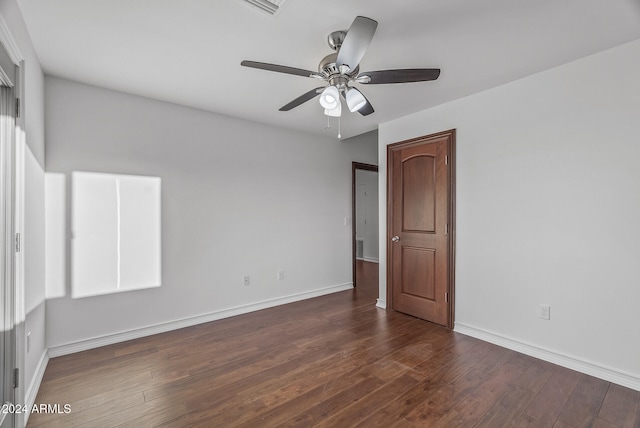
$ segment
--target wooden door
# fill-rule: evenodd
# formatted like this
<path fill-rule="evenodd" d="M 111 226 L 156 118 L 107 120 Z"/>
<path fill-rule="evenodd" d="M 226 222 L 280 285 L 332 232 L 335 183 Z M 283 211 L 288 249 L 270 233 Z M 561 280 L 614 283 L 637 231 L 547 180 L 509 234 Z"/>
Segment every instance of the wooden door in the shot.
<path fill-rule="evenodd" d="M 455 141 L 455 130 L 394 144 L 388 147 L 388 268 L 389 299 L 392 309 L 443 325 L 453 327 L 453 200 L 453 153 Z"/>

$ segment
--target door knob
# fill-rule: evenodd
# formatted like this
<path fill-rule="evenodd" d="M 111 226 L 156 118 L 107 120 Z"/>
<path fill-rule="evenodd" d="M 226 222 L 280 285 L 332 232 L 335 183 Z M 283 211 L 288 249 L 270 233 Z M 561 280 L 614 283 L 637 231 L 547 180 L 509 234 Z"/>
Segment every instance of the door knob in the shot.
<path fill-rule="evenodd" d="M 394 242 L 398 242 L 400 239 L 400 237 L 396 235 L 397 236 L 393 236 L 391 240 Z"/>

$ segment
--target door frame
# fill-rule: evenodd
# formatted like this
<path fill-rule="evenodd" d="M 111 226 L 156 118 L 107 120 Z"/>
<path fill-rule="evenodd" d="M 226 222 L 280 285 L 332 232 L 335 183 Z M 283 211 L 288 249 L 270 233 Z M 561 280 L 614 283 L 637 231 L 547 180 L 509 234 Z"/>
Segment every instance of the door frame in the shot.
<path fill-rule="evenodd" d="M 373 171 L 378 173 L 380 168 L 376 165 L 362 163 L 356 162 L 352 162 L 352 218 L 351 222 L 352 226 L 352 240 L 351 238 L 352 246 L 352 279 L 354 288 L 357 286 L 356 281 L 356 229 L 355 225 L 356 211 L 356 170 L 360 170 Z"/>
<path fill-rule="evenodd" d="M 22 205 L 24 198 L 23 161 L 26 144 L 25 127 L 25 83 L 25 60 L 5 20 L 0 15 L 0 43 L 8 55 L 11 62 L 16 68 L 14 87 L 15 96 L 22 101 L 19 105 L 19 113 L 16 118 L 11 151 L 10 167 L 12 171 L 11 178 L 11 214 L 13 226 L 7 233 L 9 237 L 6 247 L 12 259 L 7 261 L 12 271 L 13 283 L 12 291 L 13 305 L 13 317 L 15 333 L 14 352 L 13 356 L 15 368 L 19 370 L 18 386 L 14 390 L 14 403 L 26 405 L 32 404 L 35 396 L 28 402 L 26 395 L 25 376 L 26 350 L 25 341 L 24 270 L 23 253 L 14 251 L 14 237 L 16 233 L 22 233 L 24 210 Z M 25 413 L 15 413 L 14 426 L 24 426 L 26 422 Z"/>
<path fill-rule="evenodd" d="M 393 310 L 392 256 L 392 247 L 389 243 L 392 237 L 393 221 L 393 194 L 392 183 L 393 151 L 400 149 L 418 145 L 431 143 L 448 136 L 449 148 L 448 170 L 449 178 L 449 214 L 448 255 L 449 259 L 447 292 L 449 297 L 448 306 L 448 316 L 447 327 L 453 330 L 455 317 L 455 230 L 456 184 L 455 180 L 456 174 L 456 129 L 451 129 L 446 131 L 414 138 L 393 143 L 387 146 L 387 209 L 386 258 L 387 270 L 386 274 L 387 285 L 386 289 L 387 309 Z"/>
<path fill-rule="evenodd" d="M 18 399 L 17 394 L 16 371 L 18 366 L 17 355 L 17 335 L 16 302 L 17 290 L 14 265 L 16 260 L 14 243 L 15 229 L 16 192 L 15 188 L 16 176 L 16 145 L 18 129 L 17 119 L 19 115 L 17 109 L 19 96 L 17 82 L 18 67 L 13 62 L 11 57 L 2 45 L 0 49 L 0 70 L 2 74 L 2 85 L 3 93 L 0 101 L 2 105 L 2 121 L 0 141 L 2 145 L 0 149 L 0 200 L 1 216 L 0 225 L 2 232 L 3 240 L 0 252 L 2 267 L 2 282 L 0 286 L 2 327 L 2 365 L 1 369 L 3 379 L 1 404 L 17 405 L 21 403 Z M 0 427 L 12 427 L 16 426 L 17 415 L 13 412 L 1 412 L 0 417 Z"/>

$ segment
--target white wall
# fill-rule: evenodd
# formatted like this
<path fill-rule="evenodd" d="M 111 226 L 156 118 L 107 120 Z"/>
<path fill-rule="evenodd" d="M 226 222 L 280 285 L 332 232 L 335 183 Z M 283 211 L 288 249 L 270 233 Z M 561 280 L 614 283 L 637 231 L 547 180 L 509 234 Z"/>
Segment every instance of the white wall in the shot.
<path fill-rule="evenodd" d="M 24 208 L 24 228 L 22 242 L 22 248 L 24 260 L 25 306 L 26 319 L 25 324 L 25 335 L 30 333 L 30 346 L 26 355 L 26 379 L 32 379 L 38 367 L 42 354 L 46 348 L 44 323 L 45 319 L 45 234 L 44 207 L 44 171 L 29 148 L 25 148 L 24 168 L 24 183 L 25 187 Z"/>
<path fill-rule="evenodd" d="M 521 344 L 566 358 L 565 362 L 574 360 L 616 376 L 635 388 L 640 388 L 640 344 L 636 327 L 640 324 L 640 148 L 640 40 L 490 90 L 384 124 L 379 131 L 381 254 L 385 254 L 386 199 L 386 146 L 391 143 L 456 127 L 457 133 L 456 327 Z M 551 304 L 551 321 L 536 318 L 539 303 Z M 380 263 L 381 297 L 386 295 L 386 264 Z"/>
<path fill-rule="evenodd" d="M 351 161 L 376 163 L 377 151 L 375 139 L 340 141 L 262 125 L 175 105 L 80 84 L 52 77 L 46 77 L 47 172 L 65 173 L 67 177 L 67 214 L 69 210 L 69 174 L 74 170 L 157 176 L 162 178 L 162 284 L 160 288 L 78 299 L 70 299 L 68 285 L 65 297 L 47 300 L 47 344 L 54 347 L 300 293 L 337 289 L 351 284 L 351 231 L 344 221 L 351 216 Z M 243 286 L 243 275 L 251 275 L 251 286 Z M 277 280 L 277 270 L 285 270 L 285 280 Z M 323 118 L 318 117 L 318 126 L 323 126 Z"/>
<path fill-rule="evenodd" d="M 45 283 L 46 299 L 62 297 L 66 296 L 66 235 L 66 183 L 65 174 L 45 173 L 44 187 L 45 199 Z"/>
<path fill-rule="evenodd" d="M 356 199 L 356 217 L 360 220 L 355 222 L 357 239 L 363 239 L 363 256 L 365 260 L 377 262 L 379 258 L 378 248 L 379 242 L 378 205 L 378 173 L 374 171 L 356 169 L 356 185 L 367 194 Z"/>

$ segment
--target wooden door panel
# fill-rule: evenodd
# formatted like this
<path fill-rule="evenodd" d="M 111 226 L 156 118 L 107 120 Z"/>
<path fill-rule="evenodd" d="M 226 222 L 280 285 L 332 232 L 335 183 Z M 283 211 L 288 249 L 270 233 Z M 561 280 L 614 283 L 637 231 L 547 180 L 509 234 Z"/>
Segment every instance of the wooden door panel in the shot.
<path fill-rule="evenodd" d="M 416 297 L 422 299 L 435 300 L 435 264 L 436 254 L 435 250 L 422 248 L 403 246 L 401 250 L 402 252 L 402 283 L 401 294 L 407 294 L 406 298 Z"/>
<path fill-rule="evenodd" d="M 389 181 L 388 222 L 389 243 L 388 252 L 389 268 L 388 283 L 391 290 L 387 295 L 393 309 L 443 325 L 452 326 L 452 307 L 449 301 L 452 285 L 452 241 L 450 233 L 453 220 L 452 197 L 453 193 L 449 157 L 452 150 L 454 135 L 453 131 L 391 145 L 388 149 Z"/>
<path fill-rule="evenodd" d="M 402 231 L 429 232 L 433 233 L 435 230 L 435 225 L 436 215 L 435 211 L 436 205 L 434 186 L 435 186 L 435 156 L 415 156 L 403 161 L 401 165 L 402 173 L 402 201 L 403 205 L 402 210 Z"/>

